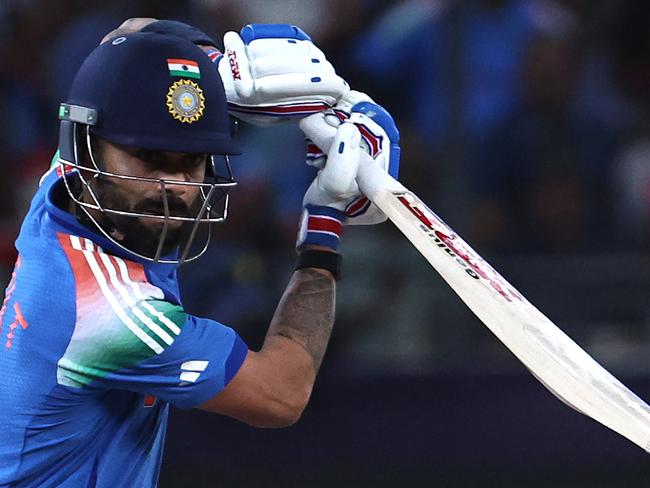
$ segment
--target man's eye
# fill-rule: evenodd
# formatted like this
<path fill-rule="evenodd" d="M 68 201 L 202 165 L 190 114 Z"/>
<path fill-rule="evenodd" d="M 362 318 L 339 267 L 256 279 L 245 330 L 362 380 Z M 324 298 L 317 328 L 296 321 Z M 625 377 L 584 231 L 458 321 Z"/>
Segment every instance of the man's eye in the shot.
<path fill-rule="evenodd" d="M 139 151 L 136 153 L 136 157 L 141 160 L 148 163 L 152 163 L 156 162 L 156 156 L 155 152 L 147 151 Z"/>
<path fill-rule="evenodd" d="M 188 163 L 188 167 L 193 169 L 197 168 L 206 161 L 207 157 L 204 155 L 200 155 L 202 156 L 197 156 L 190 159 L 189 159 Z"/>

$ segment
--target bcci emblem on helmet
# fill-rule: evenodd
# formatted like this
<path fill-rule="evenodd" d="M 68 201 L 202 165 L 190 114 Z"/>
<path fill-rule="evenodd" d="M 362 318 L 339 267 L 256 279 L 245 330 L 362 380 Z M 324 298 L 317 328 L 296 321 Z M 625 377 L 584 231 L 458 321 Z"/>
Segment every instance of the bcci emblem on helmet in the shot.
<path fill-rule="evenodd" d="M 202 90 L 197 84 L 189 80 L 179 80 L 172 84 L 166 96 L 166 104 L 170 113 L 174 119 L 178 120 L 184 123 L 192 123 L 198 120 L 203 114 L 205 107 L 205 98 Z"/>

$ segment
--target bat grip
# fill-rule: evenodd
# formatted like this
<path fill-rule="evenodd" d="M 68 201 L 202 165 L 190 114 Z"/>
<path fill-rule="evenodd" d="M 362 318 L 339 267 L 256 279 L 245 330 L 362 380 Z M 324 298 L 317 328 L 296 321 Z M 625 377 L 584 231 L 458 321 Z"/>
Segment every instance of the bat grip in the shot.
<path fill-rule="evenodd" d="M 356 179 L 358 185 L 362 193 L 372 201 L 380 192 L 385 190 L 392 191 L 408 191 L 405 187 L 377 165 L 374 161 L 366 158 L 361 158 Z"/>

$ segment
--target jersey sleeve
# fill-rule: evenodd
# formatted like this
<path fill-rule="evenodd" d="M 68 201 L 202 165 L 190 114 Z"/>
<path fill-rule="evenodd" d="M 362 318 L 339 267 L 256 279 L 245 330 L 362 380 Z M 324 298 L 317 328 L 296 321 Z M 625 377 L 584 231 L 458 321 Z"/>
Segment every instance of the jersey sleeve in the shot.
<path fill-rule="evenodd" d="M 171 403 L 180 408 L 190 408 L 200 405 L 224 389 L 239 369 L 246 357 L 248 348 L 234 330 L 218 322 L 186 314 L 181 307 L 161 300 L 148 299 L 138 302 L 120 314 L 108 314 L 109 321 L 99 326 L 86 329 L 83 334 L 74 334 L 65 354 L 58 363 L 57 374 L 59 384 L 75 388 L 110 389 L 121 389 L 154 396 Z"/>
<path fill-rule="evenodd" d="M 74 327 L 67 347 L 57 363 L 57 383 L 63 386 L 81 389 L 121 389 L 155 396 L 183 408 L 196 407 L 221 391 L 238 371 L 249 349 L 232 329 L 212 320 L 199 318 L 186 313 L 173 297 L 151 282 L 142 264 L 128 261 L 106 252 L 89 239 L 67 234 L 57 234 L 58 240 L 68 258 L 74 277 L 76 292 L 76 311 Z"/>

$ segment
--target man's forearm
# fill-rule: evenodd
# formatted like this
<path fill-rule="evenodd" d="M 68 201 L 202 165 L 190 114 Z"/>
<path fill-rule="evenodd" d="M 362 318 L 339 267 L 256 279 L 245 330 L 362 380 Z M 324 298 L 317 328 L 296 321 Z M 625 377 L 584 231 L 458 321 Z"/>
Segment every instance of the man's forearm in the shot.
<path fill-rule="evenodd" d="M 314 374 L 318 371 L 330 337 L 334 321 L 336 288 L 334 279 L 328 272 L 314 269 L 304 269 L 295 272 L 276 310 L 267 334 L 265 344 L 271 338 L 279 336 L 287 338 L 299 344 L 309 355 L 313 361 Z"/>

